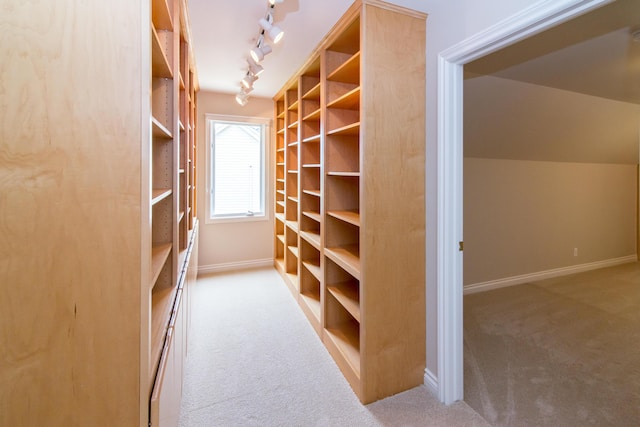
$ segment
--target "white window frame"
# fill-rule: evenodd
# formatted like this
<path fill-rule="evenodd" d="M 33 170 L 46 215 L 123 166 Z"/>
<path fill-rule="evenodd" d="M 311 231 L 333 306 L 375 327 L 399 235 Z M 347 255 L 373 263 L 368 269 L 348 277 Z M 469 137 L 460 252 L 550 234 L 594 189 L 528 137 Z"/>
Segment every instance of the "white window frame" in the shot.
<path fill-rule="evenodd" d="M 270 202 L 271 196 L 270 184 L 270 165 L 269 160 L 271 153 L 270 134 L 271 136 L 271 119 L 260 117 L 255 117 L 237 116 L 205 113 L 206 145 L 206 191 L 205 224 L 223 223 L 269 221 L 270 217 Z M 212 133 L 212 124 L 217 121 L 244 124 L 252 124 L 264 126 L 263 144 L 262 151 L 262 180 L 264 195 L 264 212 L 260 215 L 251 215 L 218 217 L 212 217 L 211 207 L 212 197 L 213 166 L 212 161 L 213 148 Z"/>

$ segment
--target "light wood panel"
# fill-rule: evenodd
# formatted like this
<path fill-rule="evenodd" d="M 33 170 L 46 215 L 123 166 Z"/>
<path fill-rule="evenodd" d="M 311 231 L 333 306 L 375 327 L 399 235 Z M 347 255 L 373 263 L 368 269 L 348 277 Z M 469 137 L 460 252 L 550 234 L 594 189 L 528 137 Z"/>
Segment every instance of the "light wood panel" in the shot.
<path fill-rule="evenodd" d="M 424 187 L 425 95 L 425 25 L 424 18 L 401 14 L 365 4 L 366 22 L 363 33 L 363 49 L 375 49 L 375 55 L 363 55 L 362 110 L 362 138 L 364 142 L 362 179 L 363 191 L 361 218 L 363 224 L 361 242 L 367 265 L 363 270 L 360 301 L 364 308 L 379 307 L 384 310 L 385 316 L 366 316 L 363 327 L 376 333 L 364 333 L 362 345 L 366 348 L 363 366 L 366 400 L 370 401 L 423 383 L 425 360 L 425 192 Z M 394 64 L 394 73 L 387 72 L 387 64 Z M 378 286 L 366 286 L 369 280 L 375 280 Z M 398 99 L 402 102 L 388 103 L 388 99 Z"/>
<path fill-rule="evenodd" d="M 276 232 L 276 264 L 307 317 L 362 402 L 368 403 L 421 384 L 425 362 L 425 260 L 424 210 L 425 68 L 425 15 L 378 1 L 362 0 L 354 3 L 301 68 L 276 95 L 276 121 L 283 131 L 276 130 L 276 137 L 284 141 L 286 170 L 276 175 L 285 181 L 275 183 L 287 188 L 284 206 L 276 204 L 276 218 L 287 217 L 283 235 Z M 276 169 L 283 160 L 276 155 Z M 283 256 L 281 247 L 289 248 Z"/>
<path fill-rule="evenodd" d="M 121 0 L 112 5 L 119 13 L 105 14 L 102 4 L 62 0 L 54 2 L 5 2 L 0 20 L 5 31 L 0 41 L 2 85 L 0 100 L 3 122 L 0 133 L 0 310 L 0 426 L 45 426 L 94 425 L 140 425 L 139 382 L 141 329 L 141 271 L 150 271 L 149 261 L 141 260 L 141 237 L 149 234 L 141 225 L 145 213 L 141 204 L 144 175 L 128 171 L 139 170 L 149 131 L 141 124 L 141 86 L 146 81 L 141 58 L 149 32 L 141 38 L 144 6 Z"/>

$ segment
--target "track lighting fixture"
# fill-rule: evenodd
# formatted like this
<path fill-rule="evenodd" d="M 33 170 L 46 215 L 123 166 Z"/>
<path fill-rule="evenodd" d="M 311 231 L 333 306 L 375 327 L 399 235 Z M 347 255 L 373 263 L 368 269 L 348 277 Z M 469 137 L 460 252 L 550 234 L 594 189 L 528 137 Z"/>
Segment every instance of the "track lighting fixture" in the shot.
<path fill-rule="evenodd" d="M 248 93 L 252 91 L 254 82 L 258 79 L 258 77 L 264 70 L 263 66 L 259 64 L 265 56 L 272 52 L 271 46 L 265 44 L 265 36 L 275 44 L 281 40 L 284 34 L 283 30 L 274 24 L 273 12 L 276 4 L 283 3 L 284 0 L 268 0 L 266 15 L 258 21 L 260 29 L 255 46 L 250 51 L 248 60 L 247 58 L 248 69 L 245 75 L 241 81 L 241 90 L 236 96 L 236 102 L 242 106 L 246 105 L 248 101 Z"/>
<path fill-rule="evenodd" d="M 249 89 L 249 88 L 253 88 L 253 84 L 258 78 L 258 76 L 251 74 L 253 73 L 248 72 L 245 76 L 241 82 L 244 88 Z"/>
<path fill-rule="evenodd" d="M 236 95 L 236 101 L 239 105 L 244 106 L 248 103 L 248 94 L 244 93 L 245 92 L 240 92 L 240 93 Z"/>
<path fill-rule="evenodd" d="M 262 61 L 266 55 L 272 52 L 272 48 L 268 45 L 264 44 L 264 38 L 261 34 L 257 46 L 250 51 L 250 55 L 255 62 L 258 63 Z"/>
<path fill-rule="evenodd" d="M 259 64 L 250 56 L 247 60 L 247 61 L 249 65 L 249 72 L 255 76 L 259 76 L 264 70 L 264 68 Z"/>
<path fill-rule="evenodd" d="M 272 40 L 275 45 L 281 40 L 285 33 L 278 27 L 273 25 L 273 18 L 270 12 L 269 14 L 268 12 L 266 20 L 265 18 L 260 19 L 259 22 L 260 26 L 263 28 L 265 34 Z"/>

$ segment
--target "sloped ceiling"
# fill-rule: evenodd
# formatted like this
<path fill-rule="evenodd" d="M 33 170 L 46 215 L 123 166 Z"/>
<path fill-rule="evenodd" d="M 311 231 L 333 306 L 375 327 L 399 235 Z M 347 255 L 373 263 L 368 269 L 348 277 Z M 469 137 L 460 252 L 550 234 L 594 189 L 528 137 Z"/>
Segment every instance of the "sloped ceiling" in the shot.
<path fill-rule="evenodd" d="M 465 155 L 479 157 L 561 161 L 624 163 L 637 163 L 640 121 L 640 42 L 634 41 L 632 34 L 640 28 L 640 0 L 619 0 L 613 3 L 471 63 L 465 66 Z"/>

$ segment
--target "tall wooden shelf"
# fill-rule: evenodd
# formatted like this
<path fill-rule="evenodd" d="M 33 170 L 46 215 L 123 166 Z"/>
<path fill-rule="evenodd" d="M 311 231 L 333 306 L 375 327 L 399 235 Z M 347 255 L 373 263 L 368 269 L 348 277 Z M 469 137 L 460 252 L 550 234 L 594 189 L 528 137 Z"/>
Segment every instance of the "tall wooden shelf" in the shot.
<path fill-rule="evenodd" d="M 181 393 L 182 360 L 186 350 L 186 329 L 188 313 L 188 270 L 193 268 L 197 255 L 193 252 L 197 235 L 197 224 L 195 204 L 196 170 L 195 146 L 197 79 L 191 44 L 186 0 L 151 0 L 151 116 L 152 140 L 150 145 L 151 173 L 151 249 L 152 269 L 150 291 L 149 373 L 146 388 L 148 394 L 151 425 L 177 425 Z"/>
<path fill-rule="evenodd" d="M 362 402 L 367 403 L 422 384 L 425 364 L 425 209 L 424 204 L 425 78 L 425 15 L 377 0 L 362 0 L 354 3 L 301 68 L 275 96 L 276 148 L 276 265 L 307 317 Z"/>
<path fill-rule="evenodd" d="M 2 153 L 12 159 L 11 171 L 2 182 L 3 237 L 13 245 L 3 252 L 3 296 L 0 300 L 0 376 L 2 380 L 0 426 L 107 425 L 149 427 L 177 425 L 181 388 L 181 363 L 187 344 L 189 289 L 197 273 L 197 223 L 194 190 L 197 77 L 190 45 L 186 0 L 150 0 L 139 2 L 123 2 L 108 10 L 100 2 L 54 2 L 61 13 L 43 13 L 42 4 L 22 1 L 21 7 L 3 11 L 3 23 L 17 31 L 18 45 L 11 37 L 0 39 L 3 56 L 3 88 L 1 95 L 5 123 L 23 123 L 11 128 L 11 138 L 2 138 Z"/>

